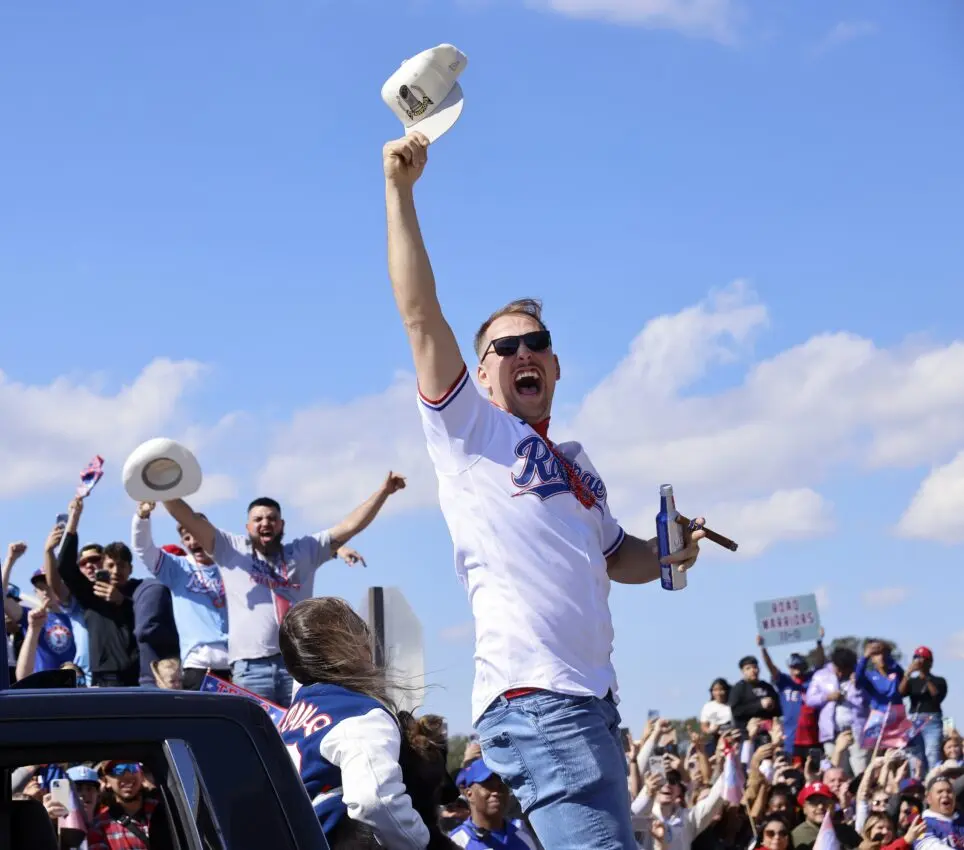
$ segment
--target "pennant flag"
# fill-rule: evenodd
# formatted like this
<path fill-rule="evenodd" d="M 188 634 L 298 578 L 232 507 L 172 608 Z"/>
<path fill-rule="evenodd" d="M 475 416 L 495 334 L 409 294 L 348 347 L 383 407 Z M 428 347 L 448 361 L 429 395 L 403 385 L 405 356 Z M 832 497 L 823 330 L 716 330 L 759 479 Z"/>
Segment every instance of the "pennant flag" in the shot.
<path fill-rule="evenodd" d="M 272 720 L 274 724 L 278 725 L 286 713 L 286 709 L 250 691 L 225 680 L 207 671 L 203 679 L 199 690 L 204 692 L 233 694 L 246 697 L 260 704 Z"/>
<path fill-rule="evenodd" d="M 840 846 L 833 825 L 831 817 L 831 811 L 828 809 L 813 846 L 813 850 L 840 850 Z"/>
<path fill-rule="evenodd" d="M 927 721 L 917 716 L 908 719 L 903 705 L 891 705 L 886 712 L 878 710 L 872 710 L 865 725 L 862 738 L 862 747 L 873 750 L 880 738 L 879 750 L 904 749 L 912 739 L 918 735 Z"/>
<path fill-rule="evenodd" d="M 77 498 L 86 498 L 103 475 L 104 458 L 96 454 L 85 469 L 81 471 L 80 477 L 81 483 L 78 487 L 76 492 Z"/>
<path fill-rule="evenodd" d="M 723 798 L 729 805 L 737 806 L 741 805 L 744 793 L 745 781 L 742 765 L 739 760 L 735 749 L 731 749 L 725 756 L 723 779 L 724 783 Z"/>

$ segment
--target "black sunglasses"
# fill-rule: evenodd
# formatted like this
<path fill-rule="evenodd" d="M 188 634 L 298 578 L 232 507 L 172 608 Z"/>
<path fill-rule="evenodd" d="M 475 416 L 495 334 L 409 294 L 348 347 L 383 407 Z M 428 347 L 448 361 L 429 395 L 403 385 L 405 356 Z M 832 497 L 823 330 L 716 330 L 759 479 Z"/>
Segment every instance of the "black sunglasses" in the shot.
<path fill-rule="evenodd" d="M 770 838 L 785 838 L 789 836 L 789 833 L 785 830 L 779 830 L 765 829 L 764 832 L 765 837 Z"/>
<path fill-rule="evenodd" d="M 527 349 L 534 353 L 543 352 L 551 346 L 551 336 L 549 330 L 538 330 L 519 335 L 506 336 L 492 340 L 484 351 L 480 361 L 485 359 L 491 349 L 500 357 L 508 357 L 516 354 L 521 343 L 525 343 Z"/>

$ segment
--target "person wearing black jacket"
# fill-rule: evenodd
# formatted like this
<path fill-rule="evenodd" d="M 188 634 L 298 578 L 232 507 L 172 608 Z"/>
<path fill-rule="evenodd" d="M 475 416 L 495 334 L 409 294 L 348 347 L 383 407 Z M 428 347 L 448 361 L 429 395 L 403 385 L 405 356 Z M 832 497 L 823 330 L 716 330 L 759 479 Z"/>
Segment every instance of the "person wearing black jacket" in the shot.
<path fill-rule="evenodd" d="M 72 500 L 68 514 L 68 521 L 58 559 L 58 570 L 64 583 L 74 598 L 85 611 L 89 635 L 92 684 L 100 687 L 137 686 L 139 678 L 139 656 L 135 630 L 133 595 L 142 580 L 131 579 L 132 555 L 125 543 L 115 541 L 104 548 L 102 564 L 92 583 L 82 572 L 78 563 L 78 544 L 77 529 L 83 508 L 83 499 Z"/>
<path fill-rule="evenodd" d="M 781 709 L 779 695 L 772 685 L 759 678 L 759 661 L 753 656 L 746 656 L 740 660 L 739 664 L 743 677 L 742 681 L 735 684 L 730 693 L 729 702 L 735 724 L 743 728 L 752 717 L 767 720 L 781 716 Z"/>
<path fill-rule="evenodd" d="M 155 687 L 155 678 L 151 663 L 171 658 L 181 660 L 179 637 L 174 617 L 171 591 L 163 584 L 154 578 L 142 580 L 132 597 L 134 608 L 135 634 L 138 645 L 140 660 L 140 686 Z"/>

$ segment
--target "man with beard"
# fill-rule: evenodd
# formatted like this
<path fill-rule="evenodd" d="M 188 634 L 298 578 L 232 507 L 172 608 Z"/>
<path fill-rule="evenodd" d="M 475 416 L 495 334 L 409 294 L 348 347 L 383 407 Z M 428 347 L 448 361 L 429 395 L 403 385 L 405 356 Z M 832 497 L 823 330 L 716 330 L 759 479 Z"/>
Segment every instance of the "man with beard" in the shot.
<path fill-rule="evenodd" d="M 183 674 L 182 687 L 186 690 L 198 690 L 207 670 L 230 681 L 231 675 L 228 659 L 227 619 L 224 586 L 219 569 L 197 541 L 183 526 L 177 527 L 183 549 L 172 547 L 158 548 L 153 541 L 150 518 L 155 506 L 155 502 L 143 502 L 138 505 L 132 524 L 132 548 L 134 553 L 153 575 L 170 589 L 180 645 Z"/>
<path fill-rule="evenodd" d="M 226 601 L 228 621 L 228 654 L 234 683 L 286 708 L 291 704 L 292 678 L 284 667 L 279 644 L 279 627 L 287 612 L 295 603 L 311 597 L 316 569 L 335 555 L 351 564 L 364 563 L 360 555 L 345 545 L 372 522 L 389 496 L 405 487 L 405 478 L 390 472 L 377 491 L 339 523 L 330 529 L 283 543 L 285 525 L 279 502 L 262 496 L 249 504 L 245 536 L 228 533 L 214 527 L 206 517 L 194 511 L 182 500 L 165 502 L 164 506 L 183 530 L 203 552 L 209 554 L 220 568 Z"/>
<path fill-rule="evenodd" d="M 92 826 L 88 833 L 88 850 L 150 850 L 149 838 L 151 817 L 157 806 L 157 800 L 147 795 L 144 785 L 143 768 L 137 763 L 110 761 L 104 764 L 102 771 L 108 790 L 112 793 L 113 801 L 96 813 Z"/>

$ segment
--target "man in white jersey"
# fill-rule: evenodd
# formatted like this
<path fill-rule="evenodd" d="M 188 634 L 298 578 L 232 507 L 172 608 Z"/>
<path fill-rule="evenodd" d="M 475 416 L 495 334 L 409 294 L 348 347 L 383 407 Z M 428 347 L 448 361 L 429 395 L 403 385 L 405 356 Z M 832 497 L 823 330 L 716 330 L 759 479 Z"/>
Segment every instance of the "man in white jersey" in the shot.
<path fill-rule="evenodd" d="M 386 145 L 383 156 L 386 185 L 389 269 L 395 296 L 412 348 L 419 387 L 419 409 L 439 484 L 440 503 L 454 543 L 456 570 L 468 593 L 476 625 L 476 668 L 472 712 L 486 764 L 502 776 L 519 800 L 543 845 L 551 850 L 635 850 L 611 654 L 613 631 L 608 602 L 610 580 L 637 585 L 657 579 L 661 571 L 655 542 L 626 535 L 610 513 L 603 482 L 578 442 L 554 446 L 547 434 L 552 398 L 560 368 L 537 300 L 515 301 L 486 320 L 476 336 L 477 376 L 489 400 L 475 391 L 455 338 L 442 313 L 414 205 L 413 186 L 427 163 L 428 139 L 418 132 Z M 683 570 L 695 563 L 702 529 L 686 533 L 686 547 L 671 560 Z"/>

